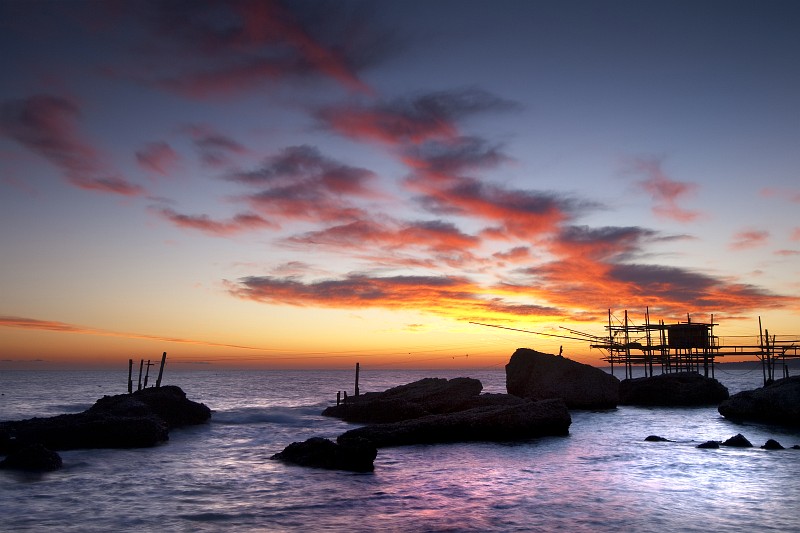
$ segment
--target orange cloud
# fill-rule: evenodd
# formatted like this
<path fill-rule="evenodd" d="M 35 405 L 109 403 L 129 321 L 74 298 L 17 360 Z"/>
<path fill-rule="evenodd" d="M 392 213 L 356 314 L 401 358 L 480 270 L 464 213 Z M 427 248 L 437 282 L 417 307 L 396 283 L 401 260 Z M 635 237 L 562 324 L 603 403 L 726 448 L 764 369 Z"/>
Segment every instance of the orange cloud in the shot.
<path fill-rule="evenodd" d="M 233 348 L 251 350 L 260 350 L 261 348 L 249 346 L 220 343 L 210 342 L 201 340 L 158 336 L 134 333 L 118 332 L 104 330 L 76 325 L 61 322 L 11 316 L 0 316 L 0 327 L 16 328 L 20 329 L 50 331 L 88 335 L 119 337 L 133 339 L 155 340 L 164 342 Z"/>

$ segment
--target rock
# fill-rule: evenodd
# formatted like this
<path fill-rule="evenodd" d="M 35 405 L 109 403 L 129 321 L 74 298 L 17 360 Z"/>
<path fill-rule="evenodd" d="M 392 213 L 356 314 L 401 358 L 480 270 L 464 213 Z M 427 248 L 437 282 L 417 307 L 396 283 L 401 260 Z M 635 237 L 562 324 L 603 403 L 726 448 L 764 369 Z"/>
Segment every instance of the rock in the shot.
<path fill-rule="evenodd" d="M 647 437 L 646 436 L 645 441 L 654 442 L 671 442 L 670 440 L 663 437 L 658 436 L 654 435 L 651 435 Z"/>
<path fill-rule="evenodd" d="M 364 423 L 386 423 L 417 418 L 431 414 L 438 414 L 452 412 L 503 401 L 514 402 L 510 399 L 483 398 L 480 394 L 483 387 L 480 380 L 462 377 L 448 380 L 441 378 L 427 378 L 379 392 L 369 393 L 349 397 L 346 403 L 326 408 L 322 415 L 336 417 L 349 422 Z"/>
<path fill-rule="evenodd" d="M 550 435 L 567 435 L 571 419 L 565 403 L 559 399 L 540 401 L 527 401 L 514 405 L 499 405 L 479 407 L 458 412 L 432 415 L 405 421 L 383 424 L 376 424 L 354 429 L 342 434 L 337 440 L 340 444 L 355 438 L 362 438 L 370 441 L 378 448 L 391 446 L 478 441 L 510 441 Z"/>
<path fill-rule="evenodd" d="M 8 453 L 17 447 L 37 443 L 53 450 L 87 449 L 94 448 L 132 448 L 153 446 L 168 439 L 169 428 L 205 422 L 210 418 L 210 410 L 206 405 L 188 400 L 180 387 L 168 386 L 167 387 L 144 389 L 131 394 L 107 396 L 99 400 L 89 409 L 81 413 L 60 415 L 48 418 L 36 418 L 20 421 L 0 422 L 0 453 Z"/>
<path fill-rule="evenodd" d="M 800 427 L 800 376 L 794 376 L 778 380 L 769 385 L 753 390 L 737 393 L 719 405 L 718 411 L 724 417 L 737 422 L 748 421 L 789 426 Z"/>
<path fill-rule="evenodd" d="M 369 472 L 374 470 L 374 460 L 377 455 L 377 449 L 373 444 L 366 440 L 354 438 L 342 443 L 335 443 L 330 440 L 318 437 L 314 437 L 302 442 L 295 442 L 286 447 L 283 451 L 272 456 L 271 459 L 308 467 L 342 470 L 358 472 Z"/>
<path fill-rule="evenodd" d="M 762 446 L 761 447 L 762 449 L 771 450 L 781 450 L 785 449 L 782 445 L 775 440 L 773 439 L 768 439 L 766 443 Z"/>
<path fill-rule="evenodd" d="M 55 452 L 46 448 L 40 444 L 31 444 L 29 445 L 20 447 L 12 452 L 2 461 L 0 461 L 0 469 L 7 469 L 20 470 L 32 472 L 46 472 L 58 470 L 62 467 L 62 458 Z"/>
<path fill-rule="evenodd" d="M 569 409 L 607 409 L 616 407 L 619 399 L 619 379 L 597 368 L 571 360 L 567 358 L 539 352 L 524 347 L 515 351 L 506 367 L 506 384 L 508 393 L 520 397 L 536 400 L 559 398 L 563 400 Z"/>
<path fill-rule="evenodd" d="M 624 405 L 661 406 L 686 406 L 717 405 L 729 397 L 728 389 L 715 379 L 705 377 L 696 372 L 679 372 L 646 377 L 622 380 L 619 387 L 619 404 Z"/>
<path fill-rule="evenodd" d="M 721 446 L 719 441 L 715 441 L 711 440 L 713 441 L 707 441 L 697 446 L 697 448 L 706 449 L 717 449 Z"/>
<path fill-rule="evenodd" d="M 732 437 L 721 443 L 722 446 L 737 447 L 746 448 L 754 446 L 741 434 L 738 434 Z"/>

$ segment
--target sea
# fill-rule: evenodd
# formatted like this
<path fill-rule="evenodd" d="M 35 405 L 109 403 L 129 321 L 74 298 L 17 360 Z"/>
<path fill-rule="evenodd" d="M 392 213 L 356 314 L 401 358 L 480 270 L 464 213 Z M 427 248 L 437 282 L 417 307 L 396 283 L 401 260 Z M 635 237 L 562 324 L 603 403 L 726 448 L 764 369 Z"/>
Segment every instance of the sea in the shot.
<path fill-rule="evenodd" d="M 0 531 L 97 532 L 248 531 L 437 532 L 442 531 L 697 532 L 800 532 L 800 449 L 800 429 L 733 423 L 720 416 L 715 407 L 681 408 L 648 408 L 623 406 L 607 411 L 574 411 L 568 436 L 538 438 L 519 442 L 422 445 L 380 449 L 371 474 L 296 467 L 270 459 L 292 442 L 317 436 L 333 439 L 354 425 L 320 415 L 324 408 L 335 403 L 337 391 L 354 391 L 354 371 L 172 370 L 167 366 L 162 384 L 179 385 L 190 399 L 207 404 L 213 411 L 209 424 L 172 430 L 168 442 L 153 448 L 62 451 L 63 470 L 40 474 L 0 471 Z M 127 371 L 17 371 L 0 371 L 0 421 L 83 411 L 103 396 L 127 391 Z M 360 392 L 379 391 L 426 377 L 473 377 L 481 380 L 485 392 L 505 393 L 504 368 L 460 370 L 360 370 Z M 761 368 L 723 370 L 719 364 L 714 376 L 733 393 L 763 385 Z M 741 433 L 755 445 L 751 448 L 697 449 L 697 445 L 709 440 L 723 440 Z M 770 451 L 760 448 L 769 438 L 779 441 L 787 449 Z M 645 442 L 648 435 L 662 436 L 671 442 Z"/>

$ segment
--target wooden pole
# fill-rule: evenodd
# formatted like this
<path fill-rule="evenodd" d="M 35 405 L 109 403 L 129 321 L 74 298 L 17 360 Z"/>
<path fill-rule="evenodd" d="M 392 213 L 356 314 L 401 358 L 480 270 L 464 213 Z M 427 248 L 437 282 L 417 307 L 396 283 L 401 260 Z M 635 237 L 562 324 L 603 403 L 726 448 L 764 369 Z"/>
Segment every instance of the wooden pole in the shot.
<path fill-rule="evenodd" d="M 149 370 L 152 365 L 153 367 L 153 363 L 151 363 L 151 360 L 148 360 L 146 364 L 147 367 L 145 375 L 144 384 L 144 388 L 148 387 L 147 386 L 148 379 L 149 375 Z"/>
<path fill-rule="evenodd" d="M 162 379 L 163 372 L 165 364 L 166 358 L 166 352 L 163 352 L 158 376 L 156 383 L 156 388 L 160 388 Z"/>
<path fill-rule="evenodd" d="M 359 378 L 360 364 L 356 363 L 355 384 L 355 396 L 359 396 Z"/>
<path fill-rule="evenodd" d="M 142 373 L 144 361 L 142 358 L 140 361 L 139 377 L 138 382 L 138 386 L 137 390 L 140 391 L 142 388 Z"/>
<path fill-rule="evenodd" d="M 341 402 L 341 391 L 337 391 L 337 396 L 336 405 L 339 406 Z"/>
<path fill-rule="evenodd" d="M 132 374 L 133 360 L 129 358 L 129 366 L 128 387 L 128 393 L 131 394 L 132 392 Z"/>

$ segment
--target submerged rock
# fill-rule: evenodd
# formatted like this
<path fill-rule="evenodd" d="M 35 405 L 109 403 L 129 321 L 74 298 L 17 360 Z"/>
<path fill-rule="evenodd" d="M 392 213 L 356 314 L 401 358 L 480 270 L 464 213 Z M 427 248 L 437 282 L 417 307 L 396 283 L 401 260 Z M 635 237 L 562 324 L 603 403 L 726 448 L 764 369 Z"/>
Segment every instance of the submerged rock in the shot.
<path fill-rule="evenodd" d="M 58 470 L 62 467 L 62 458 L 55 452 L 46 448 L 40 444 L 31 444 L 29 445 L 20 447 L 11 453 L 2 461 L 0 461 L 0 469 L 6 469 L 19 470 L 33 472 L 46 472 Z"/>
<path fill-rule="evenodd" d="M 87 410 L 81 413 L 60 415 L 47 418 L 34 418 L 20 421 L 0 422 L 0 453 L 7 454 L 30 444 L 40 444 L 51 450 L 61 450 L 103 448 L 132 448 L 153 446 L 168 439 L 168 429 L 185 425 L 203 423 L 211 417 L 210 409 L 203 404 L 188 400 L 184 392 L 176 385 L 157 388 L 150 388 L 128 394 L 103 397 Z"/>
<path fill-rule="evenodd" d="M 768 439 L 766 443 L 760 447 L 763 449 L 770 450 L 781 450 L 785 449 L 780 443 L 773 439 Z"/>
<path fill-rule="evenodd" d="M 302 442 L 295 442 L 286 447 L 283 451 L 273 455 L 271 459 L 308 467 L 342 470 L 358 472 L 369 472 L 374 470 L 374 460 L 377 455 L 377 449 L 372 443 L 363 439 L 352 439 L 338 444 L 325 438 L 315 437 Z"/>
<path fill-rule="evenodd" d="M 738 434 L 734 436 L 721 443 L 722 446 L 735 447 L 748 448 L 753 446 L 752 443 L 741 434 Z"/>
<path fill-rule="evenodd" d="M 654 435 L 651 435 L 647 437 L 646 436 L 645 441 L 652 442 L 671 442 L 670 440 L 663 437 L 658 436 Z"/>
<path fill-rule="evenodd" d="M 619 388 L 619 404 L 624 405 L 661 406 L 686 406 L 717 405 L 729 397 L 728 389 L 715 379 L 705 377 L 696 372 L 679 372 L 625 380 L 621 381 Z"/>
<path fill-rule="evenodd" d="M 697 448 L 706 449 L 718 449 L 720 446 L 720 442 L 711 440 L 712 441 L 707 441 L 697 446 Z"/>
<path fill-rule="evenodd" d="M 800 426 L 800 375 L 778 380 L 769 385 L 753 390 L 737 393 L 719 405 L 718 410 L 721 415 L 736 422 L 749 421 L 790 426 Z"/>
<path fill-rule="evenodd" d="M 597 368 L 562 357 L 543 353 L 528 348 L 520 348 L 515 351 L 506 367 L 506 384 L 508 393 L 520 397 L 536 400 L 559 398 L 563 400 L 569 409 L 607 409 L 616 407 L 619 400 L 619 379 Z"/>
<path fill-rule="evenodd" d="M 365 439 L 371 442 L 378 448 L 393 446 L 478 441 L 507 441 L 554 435 L 567 435 L 572 420 L 565 403 L 559 399 L 539 401 L 527 401 L 514 405 L 485 406 L 452 413 L 432 415 L 399 422 L 371 425 L 347 431 L 336 440 L 340 443 L 345 443 L 355 439 Z"/>

